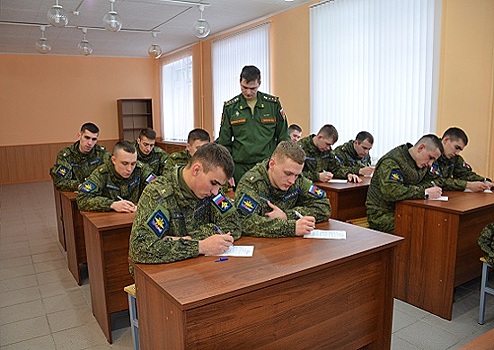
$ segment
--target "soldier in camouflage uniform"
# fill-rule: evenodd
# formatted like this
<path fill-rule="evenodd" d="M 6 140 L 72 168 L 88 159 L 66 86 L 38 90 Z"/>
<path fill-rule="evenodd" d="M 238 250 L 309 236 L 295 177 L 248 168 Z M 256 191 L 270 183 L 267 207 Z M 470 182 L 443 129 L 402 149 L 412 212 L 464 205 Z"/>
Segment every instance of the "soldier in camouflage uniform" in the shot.
<path fill-rule="evenodd" d="M 394 211 L 396 202 L 407 199 L 437 199 L 442 193 L 441 187 L 431 186 L 431 182 L 424 181 L 429 168 L 436 159 L 440 156 L 443 149 L 440 139 L 434 135 L 430 134 L 424 136 L 413 146 L 409 143 L 396 147 L 383 156 L 377 163 L 368 191 L 366 200 L 367 216 L 370 228 L 389 233 L 394 233 Z"/>
<path fill-rule="evenodd" d="M 291 124 L 288 128 L 288 132 L 291 140 L 294 142 L 298 142 L 301 138 L 302 133 L 302 129 L 299 125 L 295 124 Z"/>
<path fill-rule="evenodd" d="M 230 153 L 223 147 L 213 143 L 209 143 L 198 149 L 186 167 L 176 167 L 168 171 L 156 180 L 146 188 L 140 200 L 131 233 L 129 251 L 129 257 L 136 263 L 166 263 L 196 257 L 201 254 L 216 255 L 224 253 L 240 235 L 238 224 L 238 216 L 235 208 L 226 196 L 221 193 L 220 188 L 233 174 L 234 165 Z"/>
<path fill-rule="evenodd" d="M 241 94 L 228 101 L 224 105 L 218 143 L 225 146 L 231 153 L 235 163 L 234 179 L 237 184 L 245 172 L 252 168 L 255 164 L 271 156 L 277 144 L 284 140 L 290 140 L 286 118 L 278 97 L 262 93 L 258 91 L 261 81 L 259 68 L 253 66 L 244 66 L 240 76 Z"/>
<path fill-rule="evenodd" d="M 142 192 L 145 186 L 156 178 L 149 166 L 143 163 L 137 161 L 137 154 L 134 145 L 128 141 L 118 141 L 114 148 L 113 155 L 111 161 L 97 168 L 80 187 L 77 199 L 77 203 L 80 210 L 89 211 L 109 211 L 113 210 L 119 212 L 134 212 L 136 209 L 135 203 L 137 203 Z"/>
<path fill-rule="evenodd" d="M 351 182 L 361 182 L 362 180 L 356 175 L 352 173 L 348 168 L 341 166 L 330 147 L 338 140 L 338 132 L 334 126 L 327 124 L 320 129 L 317 135 L 310 135 L 301 139 L 297 144 L 304 150 L 306 155 L 303 175 L 312 181 L 319 181 L 326 182 L 333 178 L 346 179 Z"/>
<path fill-rule="evenodd" d="M 165 169 L 165 165 L 168 157 L 168 154 L 163 150 L 155 145 L 156 141 L 156 133 L 152 128 L 147 128 L 141 130 L 137 139 L 134 145 L 137 151 L 137 158 L 139 162 L 145 163 L 152 169 L 153 173 L 157 175 L 161 175 Z"/>
<path fill-rule="evenodd" d="M 441 140 L 444 148 L 444 152 L 432 166 L 428 175 L 428 180 L 433 181 L 444 190 L 464 191 L 465 189 L 474 192 L 480 192 L 492 188 L 494 185 L 490 179 L 487 179 L 473 172 L 471 167 L 464 160 L 459 154 L 466 146 L 468 142 L 468 137 L 464 131 L 456 127 L 452 127 L 445 131 Z"/>
<path fill-rule="evenodd" d="M 95 169 L 109 159 L 111 155 L 104 147 L 97 145 L 97 141 L 99 134 L 99 129 L 94 123 L 84 123 L 78 135 L 78 141 L 72 145 L 61 150 L 58 154 L 55 165 L 51 168 L 50 173 L 56 188 L 61 191 L 76 191 L 78 187 L 91 173 Z"/>
<path fill-rule="evenodd" d="M 484 253 L 484 256 L 486 260 L 490 265 L 494 265 L 494 222 L 485 226 L 481 232 L 478 239 L 478 243 L 481 249 Z"/>
<path fill-rule="evenodd" d="M 370 133 L 365 131 L 361 131 L 356 136 L 355 140 L 351 140 L 344 144 L 337 147 L 334 151 L 335 156 L 341 165 L 349 169 L 352 173 L 365 176 L 373 173 L 374 169 L 371 165 L 371 159 L 369 152 L 373 145 L 374 139 Z"/>
<path fill-rule="evenodd" d="M 243 217 L 242 224 L 242 234 L 260 237 L 276 237 L 299 236 L 310 233 L 317 222 L 328 220 L 331 213 L 330 203 L 324 191 L 313 185 L 311 181 L 301 176 L 305 158 L 305 153 L 297 144 L 291 141 L 282 141 L 278 145 L 270 159 L 259 163 L 245 174 L 238 185 L 235 195 L 235 201 L 239 214 Z M 301 219 L 296 212 L 302 215 Z"/>
<path fill-rule="evenodd" d="M 189 132 L 187 142 L 186 149 L 182 151 L 172 153 L 169 157 L 167 163 L 166 168 L 173 168 L 178 165 L 179 166 L 185 166 L 196 152 L 198 148 L 210 142 L 210 137 L 209 133 L 205 130 L 200 128 L 196 128 Z"/>

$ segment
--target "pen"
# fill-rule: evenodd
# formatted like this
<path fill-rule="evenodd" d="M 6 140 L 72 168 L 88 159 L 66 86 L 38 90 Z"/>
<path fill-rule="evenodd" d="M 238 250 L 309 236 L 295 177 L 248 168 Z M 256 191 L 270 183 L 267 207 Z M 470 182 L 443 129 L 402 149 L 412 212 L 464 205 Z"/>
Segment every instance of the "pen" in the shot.
<path fill-rule="evenodd" d="M 214 224 L 213 227 L 219 234 L 225 234 L 218 226 Z"/>
<path fill-rule="evenodd" d="M 436 185 L 434 181 L 431 181 L 431 183 L 435 188 L 436 186 Z"/>
<path fill-rule="evenodd" d="M 117 196 L 117 198 L 118 200 L 123 201 L 124 200 L 121 196 Z"/>
<path fill-rule="evenodd" d="M 214 261 L 216 262 L 227 261 L 228 259 L 228 257 L 221 257 L 217 260 Z"/>
<path fill-rule="evenodd" d="M 295 210 L 292 211 L 296 214 L 295 215 L 300 219 L 303 218 L 303 215 L 297 211 Z"/>

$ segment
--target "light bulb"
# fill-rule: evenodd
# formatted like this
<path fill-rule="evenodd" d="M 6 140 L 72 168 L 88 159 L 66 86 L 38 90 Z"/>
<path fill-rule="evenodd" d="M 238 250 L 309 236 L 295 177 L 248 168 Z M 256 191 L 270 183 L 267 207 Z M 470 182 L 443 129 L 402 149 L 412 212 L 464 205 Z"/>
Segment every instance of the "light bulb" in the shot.
<path fill-rule="evenodd" d="M 92 47 L 86 39 L 84 39 L 78 44 L 78 48 L 81 54 L 85 55 L 83 56 L 87 56 L 89 55 L 93 52 L 93 48 Z"/>
<path fill-rule="evenodd" d="M 57 3 L 57 4 L 52 6 L 50 10 L 47 13 L 47 19 L 50 24 L 56 27 L 65 27 L 68 23 L 68 19 L 67 12 Z"/>
<path fill-rule="evenodd" d="M 156 44 L 152 44 L 148 50 L 148 54 L 153 58 L 158 59 L 162 54 L 162 50 L 160 46 Z"/>
<path fill-rule="evenodd" d="M 35 46 L 37 51 L 42 54 L 46 54 L 51 50 L 51 46 L 48 44 L 47 39 L 42 37 L 36 42 Z"/>
<path fill-rule="evenodd" d="M 208 36 L 210 32 L 210 28 L 209 24 L 205 19 L 201 18 L 196 21 L 196 22 L 193 28 L 194 35 L 198 38 L 204 38 Z"/>

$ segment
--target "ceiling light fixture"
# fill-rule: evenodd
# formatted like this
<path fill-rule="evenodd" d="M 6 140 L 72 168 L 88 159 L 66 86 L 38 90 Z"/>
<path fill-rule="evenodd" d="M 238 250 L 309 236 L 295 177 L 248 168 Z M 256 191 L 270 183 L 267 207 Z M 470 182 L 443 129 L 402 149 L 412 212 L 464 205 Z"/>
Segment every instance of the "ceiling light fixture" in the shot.
<path fill-rule="evenodd" d="M 37 51 L 42 54 L 46 54 L 51 50 L 51 46 L 48 44 L 47 40 L 44 36 L 45 30 L 45 26 L 40 26 L 41 34 L 41 38 L 36 42 L 35 46 Z"/>
<path fill-rule="evenodd" d="M 68 18 L 67 13 L 59 3 L 59 2 L 60 1 L 56 0 L 56 4 L 51 7 L 49 11 L 48 9 L 47 15 L 47 19 L 50 24 L 56 27 L 65 27 L 68 23 Z"/>
<path fill-rule="evenodd" d="M 200 19 L 197 20 L 193 28 L 194 35 L 198 38 L 202 39 L 208 36 L 210 32 L 210 26 L 208 22 L 204 19 L 203 18 L 204 5 L 199 3 L 198 8 L 200 12 Z"/>
<path fill-rule="evenodd" d="M 78 44 L 78 48 L 81 54 L 85 56 L 86 56 L 90 55 L 93 51 L 93 49 L 89 42 L 86 38 L 87 28 L 81 28 L 81 29 L 83 33 L 83 40 Z"/>
<path fill-rule="evenodd" d="M 111 32 L 118 32 L 122 27 L 122 20 L 121 18 L 116 11 L 114 11 L 113 5 L 115 1 L 116 0 L 109 0 L 111 6 L 110 11 L 106 14 L 105 15 L 103 19 L 105 29 Z"/>
<path fill-rule="evenodd" d="M 161 56 L 163 52 L 161 48 L 158 44 L 153 43 L 148 50 L 148 53 L 152 58 L 157 59 Z M 152 32 L 153 39 L 154 38 L 156 38 L 157 34 L 156 32 Z"/>

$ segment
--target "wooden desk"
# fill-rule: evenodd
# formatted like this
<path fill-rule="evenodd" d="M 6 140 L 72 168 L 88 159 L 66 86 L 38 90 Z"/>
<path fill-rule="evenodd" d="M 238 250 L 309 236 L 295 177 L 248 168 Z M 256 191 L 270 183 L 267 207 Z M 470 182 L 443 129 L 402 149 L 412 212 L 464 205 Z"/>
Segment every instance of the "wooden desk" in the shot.
<path fill-rule="evenodd" d="M 358 218 L 366 217 L 366 210 L 365 203 L 367 196 L 367 192 L 371 178 L 367 177 L 361 177 L 364 182 L 358 183 L 335 183 L 317 182 L 313 183 L 325 191 L 330 201 L 332 209 L 331 219 L 345 221 Z"/>
<path fill-rule="evenodd" d="M 83 218 L 88 268 L 90 279 L 90 288 L 93 313 L 101 327 L 109 343 L 112 343 L 111 322 L 110 315 L 111 313 L 128 309 L 127 295 L 122 288 L 133 283 L 128 267 L 128 254 L 130 233 L 135 213 L 97 212 L 82 212 Z"/>
<path fill-rule="evenodd" d="M 494 221 L 494 195 L 481 193 L 443 192 L 450 198 L 448 202 L 424 200 L 405 200 L 397 203 L 395 213 L 395 234 L 406 238 L 404 243 L 397 249 L 396 287 L 396 297 L 400 299 L 451 321 L 454 288 L 481 275 L 481 265 L 479 258 L 482 254 L 477 242 L 480 231 L 488 223 Z"/>
<path fill-rule="evenodd" d="M 494 329 L 491 329 L 491 330 L 481 335 L 470 342 L 461 347 L 460 350 L 492 350 L 494 346 Z"/>
<path fill-rule="evenodd" d="M 61 204 L 61 191 L 57 190 L 55 186 L 53 186 L 55 203 L 56 214 L 57 224 L 58 236 L 59 242 L 63 249 L 66 250 L 65 236 L 64 229 L 63 216 Z"/>
<path fill-rule="evenodd" d="M 174 263 L 157 265 L 135 264 L 135 272 L 138 303 L 140 349 L 153 349 L 268 349 L 390 349 L 393 302 L 393 269 L 395 249 L 401 238 L 337 221 L 330 220 L 329 229 L 347 230 L 347 240 L 324 240 L 293 238 L 264 238 L 242 237 L 238 245 L 255 245 L 254 256 L 250 258 L 231 258 L 227 261 L 215 262 L 217 257 L 203 256 Z M 327 221 L 322 226 L 328 227 Z"/>
<path fill-rule="evenodd" d="M 65 236 L 67 256 L 67 262 L 69 270 L 79 285 L 82 283 L 80 265 L 87 262 L 85 241 L 84 237 L 83 220 L 76 201 L 77 195 L 76 192 L 61 192 L 61 204 L 63 212 Z"/>

